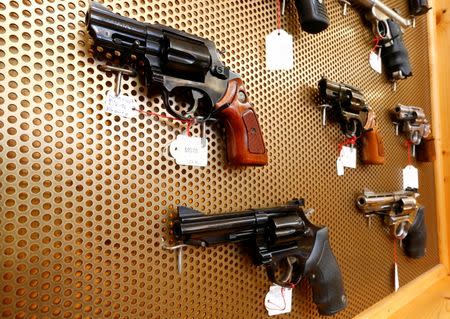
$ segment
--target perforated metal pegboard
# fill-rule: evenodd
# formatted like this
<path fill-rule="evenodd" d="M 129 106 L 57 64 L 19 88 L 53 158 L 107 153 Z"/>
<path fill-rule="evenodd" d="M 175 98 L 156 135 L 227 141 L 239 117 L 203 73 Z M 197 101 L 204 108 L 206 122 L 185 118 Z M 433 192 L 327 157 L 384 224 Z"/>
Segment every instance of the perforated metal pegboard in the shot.
<path fill-rule="evenodd" d="M 337 0 L 326 1 L 332 25 L 326 31 L 314 36 L 301 32 L 292 0 L 288 5 L 281 26 L 294 35 L 295 67 L 292 71 L 266 72 L 264 62 L 264 37 L 276 27 L 276 4 L 275 0 L 159 1 L 105 1 L 115 12 L 147 22 L 159 22 L 215 41 L 218 47 L 226 50 L 226 63 L 243 77 L 260 119 L 270 158 L 268 167 L 229 167 L 226 162 L 225 147 L 219 126 L 209 126 L 206 133 L 210 141 L 209 166 L 205 168 L 179 167 L 167 154 L 167 145 L 184 129 L 182 125 L 141 115 L 129 120 L 104 112 L 105 93 L 113 87 L 114 75 L 98 71 L 101 62 L 93 59 L 84 23 L 88 1 L 3 0 L 0 4 L 0 147 L 1 318 L 265 318 L 263 299 L 269 285 L 264 269 L 252 265 L 250 256 L 237 245 L 185 249 L 184 274 L 177 275 L 175 255 L 161 248 L 162 237 L 168 239 L 168 222 L 178 204 L 187 205 L 209 213 L 281 204 L 294 197 L 305 197 L 307 206 L 315 208 L 314 222 L 329 225 L 332 246 L 342 271 L 349 304 L 336 318 L 349 318 L 392 292 L 391 271 L 393 244 L 376 219 L 368 229 L 366 220 L 354 207 L 354 198 L 365 187 L 378 191 L 395 191 L 401 189 L 401 169 L 405 166 L 407 155 L 402 138 L 395 136 L 387 111 L 398 102 L 423 107 L 430 118 L 430 101 L 426 17 L 418 17 L 417 28 L 407 31 L 404 38 L 409 51 L 414 74 L 413 78 L 400 82 L 395 94 L 385 79 L 369 69 L 367 61 L 373 35 L 357 11 L 352 8 L 344 18 Z M 336 123 L 322 128 L 316 88 L 321 75 L 354 85 L 361 89 L 376 112 L 386 150 L 386 164 L 382 166 L 360 166 L 355 170 L 347 170 L 344 177 L 336 177 L 337 144 L 343 139 Z M 422 260 L 412 260 L 399 253 L 400 281 L 403 285 L 438 263 L 432 164 L 417 164 L 420 174 L 421 201 L 426 207 L 428 234 L 427 254 Z M 123 92 L 136 97 L 142 109 L 164 113 L 160 97 L 147 91 L 139 79 L 124 80 Z M 308 285 L 303 282 L 294 292 L 292 318 L 315 318 L 317 314 Z M 387 4 L 407 12 L 405 0 L 386 0 Z M 194 127 L 194 134 L 199 134 L 199 127 Z"/>

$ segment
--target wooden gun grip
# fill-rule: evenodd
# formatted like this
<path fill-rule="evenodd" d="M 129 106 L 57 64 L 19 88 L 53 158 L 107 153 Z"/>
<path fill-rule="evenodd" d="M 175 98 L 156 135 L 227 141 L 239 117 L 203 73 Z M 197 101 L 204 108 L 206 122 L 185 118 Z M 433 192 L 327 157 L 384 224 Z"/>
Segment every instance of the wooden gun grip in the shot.
<path fill-rule="evenodd" d="M 416 157 L 418 161 L 425 162 L 430 162 L 434 161 L 436 156 L 435 153 L 434 137 L 430 136 L 429 137 L 423 138 L 420 144 L 416 146 Z"/>
<path fill-rule="evenodd" d="M 379 165 L 384 164 L 385 160 L 384 155 L 385 157 L 384 147 L 381 136 L 378 131 L 374 128 L 362 134 L 361 139 L 360 137 L 361 143 L 361 153 L 360 151 L 361 162 L 364 164 Z"/>
<path fill-rule="evenodd" d="M 215 109 L 225 108 L 218 113 L 224 122 L 226 132 L 227 150 L 227 155 L 229 163 L 235 165 L 251 165 L 258 166 L 268 164 L 268 157 L 258 120 L 249 100 L 241 79 L 236 78 L 229 81 L 226 93 L 219 102 L 215 105 Z"/>

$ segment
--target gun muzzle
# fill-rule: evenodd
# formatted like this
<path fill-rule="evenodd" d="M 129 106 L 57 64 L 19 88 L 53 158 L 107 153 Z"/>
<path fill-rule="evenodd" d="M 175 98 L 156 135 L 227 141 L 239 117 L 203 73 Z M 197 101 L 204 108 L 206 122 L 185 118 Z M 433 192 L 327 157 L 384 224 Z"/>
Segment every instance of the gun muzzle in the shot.
<path fill-rule="evenodd" d="M 373 12 L 375 10 L 377 10 L 386 16 L 394 20 L 404 28 L 412 27 L 414 23 L 413 24 L 413 19 L 409 18 L 409 19 L 403 17 L 394 10 L 389 7 L 379 0 L 350 0 L 354 3 L 368 9 L 372 10 L 373 16 L 378 16 L 376 12 Z"/>

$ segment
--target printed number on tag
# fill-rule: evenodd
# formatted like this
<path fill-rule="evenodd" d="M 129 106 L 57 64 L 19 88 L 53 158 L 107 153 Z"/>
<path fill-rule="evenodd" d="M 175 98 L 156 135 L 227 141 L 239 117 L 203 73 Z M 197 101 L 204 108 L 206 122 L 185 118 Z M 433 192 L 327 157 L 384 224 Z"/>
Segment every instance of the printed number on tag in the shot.
<path fill-rule="evenodd" d="M 278 30 L 278 29 L 272 32 L 266 36 L 266 65 L 268 70 L 287 70 L 293 68 L 293 40 L 292 36 L 282 29 Z"/>
<path fill-rule="evenodd" d="M 407 165 L 403 170 L 403 189 L 405 190 L 408 188 L 418 189 L 419 187 L 418 174 L 418 169 L 411 165 Z"/>
<path fill-rule="evenodd" d="M 132 117 L 136 111 L 133 110 L 136 108 L 136 102 L 134 98 L 130 96 L 120 95 L 120 94 L 116 96 L 113 91 L 108 91 L 106 96 L 105 103 L 105 110 L 106 112 L 125 117 Z"/>
<path fill-rule="evenodd" d="M 177 164 L 181 165 L 202 166 L 202 167 L 207 166 L 208 160 L 208 141 L 206 138 L 196 137 L 192 137 L 182 134 L 177 136 L 175 140 L 171 143 L 169 148 L 170 154 L 175 160 Z"/>
<path fill-rule="evenodd" d="M 269 316 L 271 316 L 291 312 L 292 304 L 292 289 L 283 287 L 276 285 L 272 285 L 269 290 L 265 297 L 265 301 L 264 303 Z"/>

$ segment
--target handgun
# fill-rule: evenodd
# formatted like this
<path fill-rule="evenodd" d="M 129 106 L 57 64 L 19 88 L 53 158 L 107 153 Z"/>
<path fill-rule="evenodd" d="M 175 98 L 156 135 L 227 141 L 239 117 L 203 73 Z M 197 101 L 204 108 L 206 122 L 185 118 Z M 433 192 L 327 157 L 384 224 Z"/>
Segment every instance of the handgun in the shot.
<path fill-rule="evenodd" d="M 326 114 L 327 108 L 330 108 L 334 117 L 339 123 L 343 134 L 348 138 L 354 137 L 359 139 L 361 148 L 360 153 L 360 158 L 363 164 L 374 164 L 378 165 L 384 163 L 384 148 L 381 136 L 377 129 L 375 114 L 370 106 L 366 102 L 363 93 L 357 88 L 347 84 L 335 82 L 322 77 L 318 84 L 320 98 L 330 104 L 323 104 L 323 126 L 326 122 Z"/>
<path fill-rule="evenodd" d="M 223 120 L 226 132 L 227 156 L 230 164 L 239 165 L 267 165 L 268 157 L 259 123 L 257 117 L 240 76 L 232 71 L 221 62 L 215 44 L 211 41 L 166 26 L 141 22 L 114 13 L 99 3 L 91 2 L 90 7 L 87 12 L 85 23 L 95 45 L 105 50 L 110 50 L 121 57 L 121 63 L 131 65 L 138 68 L 147 86 L 155 86 L 161 88 L 164 105 L 170 115 L 182 120 L 192 120 L 195 116 L 196 122 L 204 122 L 217 117 Z M 178 92 L 180 89 L 191 93 L 193 101 L 188 109 L 177 109 L 177 104 L 169 104 L 169 93 Z M 199 105 L 203 105 L 204 113 L 201 117 L 196 115 L 200 110 Z"/>
<path fill-rule="evenodd" d="M 419 194 L 413 190 L 408 189 L 401 191 L 389 193 L 376 193 L 365 190 L 362 195 L 358 196 L 356 202 L 357 206 L 369 220 L 373 216 L 378 215 L 382 217 L 385 225 L 389 227 L 391 236 L 402 241 L 402 245 L 407 256 L 414 258 L 420 258 L 425 255 L 426 241 L 427 234 L 425 223 L 425 208 L 417 203 L 417 198 Z M 411 217 L 415 212 L 415 217 L 414 222 L 411 222 Z"/>
<path fill-rule="evenodd" d="M 431 132 L 431 127 L 422 108 L 414 106 L 407 106 L 399 104 L 393 109 L 392 113 L 396 127 L 396 133 L 402 133 L 407 136 L 408 140 L 412 145 L 412 152 L 413 156 L 416 156 L 417 160 L 424 162 L 430 162 L 435 160 L 435 152 L 434 139 Z"/>
<path fill-rule="evenodd" d="M 428 0 L 409 0 L 408 2 L 410 14 L 412 16 L 419 16 L 425 14 L 431 9 L 428 5 Z"/>
<path fill-rule="evenodd" d="M 409 78 L 412 74 L 408 53 L 403 41 L 402 36 L 403 32 L 402 28 L 412 27 L 414 24 L 414 19 L 410 18 L 405 18 L 379 0 L 349 0 L 341 0 L 342 2 L 355 4 L 363 7 L 366 11 L 365 17 L 372 25 L 372 29 L 375 36 L 375 40 L 381 51 L 381 59 L 388 77 L 394 84 L 394 89 L 397 80 Z"/>
<path fill-rule="evenodd" d="M 178 216 L 173 222 L 172 227 L 175 238 L 183 244 L 204 247 L 229 243 L 244 243 L 250 245 L 255 265 L 264 265 L 269 278 L 272 282 L 285 287 L 291 287 L 296 284 L 303 278 L 308 278 L 313 292 L 313 300 L 321 315 L 332 315 L 344 309 L 348 303 L 344 290 L 340 269 L 330 247 L 328 231 L 327 227 L 313 225 L 306 216 L 312 209 L 304 211 L 304 199 L 292 200 L 285 205 L 268 208 L 260 208 L 237 212 L 206 215 L 196 210 L 183 206 L 178 206 Z"/>
<path fill-rule="evenodd" d="M 315 34 L 320 32 L 328 28 L 330 22 L 327 13 L 325 2 L 325 0 L 295 0 L 295 4 L 297 9 L 301 27 L 304 31 L 311 34 Z M 283 0 L 282 14 L 284 14 L 284 5 L 286 0 Z"/>

